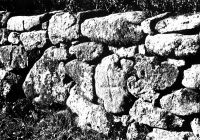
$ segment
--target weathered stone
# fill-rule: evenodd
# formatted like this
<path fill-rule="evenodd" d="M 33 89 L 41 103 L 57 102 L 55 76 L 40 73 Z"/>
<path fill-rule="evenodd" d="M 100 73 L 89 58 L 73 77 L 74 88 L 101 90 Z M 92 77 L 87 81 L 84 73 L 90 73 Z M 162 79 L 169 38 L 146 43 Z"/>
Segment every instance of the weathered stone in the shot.
<path fill-rule="evenodd" d="M 15 69 L 22 69 L 27 67 L 28 65 L 28 57 L 26 52 L 25 52 L 23 47 L 21 46 L 11 45 L 7 45 L 9 46 L 4 46 L 0 47 L 0 63 L 1 67 L 9 71 Z"/>
<path fill-rule="evenodd" d="M 8 40 L 8 34 L 9 34 L 6 28 L 0 28 L 0 45 L 5 45 Z"/>
<path fill-rule="evenodd" d="M 184 67 L 186 64 L 185 60 L 177 59 L 179 60 L 175 59 L 172 59 L 168 58 L 167 61 L 161 62 L 164 63 L 169 63 L 167 64 L 175 65 L 177 67 Z"/>
<path fill-rule="evenodd" d="M 84 96 L 91 101 L 94 99 L 94 89 L 93 85 L 94 81 L 94 66 L 87 64 L 87 63 L 76 60 L 73 60 L 69 62 L 65 65 L 66 71 L 66 73 L 75 81 L 77 85 L 77 89 L 79 93 L 80 94 Z"/>
<path fill-rule="evenodd" d="M 66 72 L 64 64 L 62 61 L 67 60 L 68 58 L 66 49 L 62 48 L 57 48 L 53 46 L 45 51 L 42 57 L 37 61 L 29 72 L 23 84 L 23 89 L 25 94 L 27 98 L 30 98 L 42 105 L 50 105 L 53 103 L 65 104 L 66 99 L 68 94 L 68 89 L 67 82 L 70 82 L 70 79 L 67 79 L 66 74 Z"/>
<path fill-rule="evenodd" d="M 190 125 L 191 123 L 191 126 L 193 133 L 196 137 L 200 138 L 200 119 L 199 118 L 195 118 L 191 121 Z"/>
<path fill-rule="evenodd" d="M 142 29 L 144 33 L 149 34 L 153 34 L 157 31 L 155 29 L 156 23 L 157 23 L 161 20 L 166 18 L 170 16 L 172 14 L 170 12 L 166 12 L 161 14 L 160 14 L 153 17 L 148 18 L 144 20 L 141 24 Z"/>
<path fill-rule="evenodd" d="M 199 28 L 200 24 L 199 17 L 200 19 L 200 13 L 195 13 L 197 14 L 190 14 L 180 15 L 172 17 L 169 17 L 160 21 L 157 23 L 155 28 L 158 32 L 162 33 L 173 32 L 178 32 L 188 30 L 195 29 Z"/>
<path fill-rule="evenodd" d="M 107 112 L 116 113 L 121 113 L 126 110 L 130 100 L 126 85 L 127 75 L 128 77 L 129 72 L 131 72 L 133 65 L 133 61 L 124 59 L 120 60 L 118 56 L 115 54 L 106 57 L 102 59 L 101 63 L 96 67 L 95 74 L 95 81 L 96 93 L 99 98 L 103 99 L 104 103 L 104 106 Z"/>
<path fill-rule="evenodd" d="M 134 66 L 135 74 L 132 75 L 128 78 L 127 83 L 127 87 L 129 92 L 133 95 L 138 98 L 139 97 L 145 98 L 145 100 L 149 101 L 153 101 L 158 97 L 158 93 L 157 93 L 152 90 L 157 90 L 161 91 L 171 87 L 176 81 L 178 76 L 179 72 L 176 66 L 169 64 L 158 64 L 158 62 L 156 59 L 156 57 L 148 57 L 141 55 L 136 55 L 135 57 L 135 61 L 136 61 Z"/>
<path fill-rule="evenodd" d="M 86 42 L 76 45 L 70 47 L 69 52 L 71 54 L 75 54 L 77 59 L 80 61 L 84 61 L 89 62 L 95 60 L 95 59 L 100 57 L 101 56 L 103 52 L 103 48 L 104 48 L 102 44 L 98 44 L 94 42 Z"/>
<path fill-rule="evenodd" d="M 184 71 L 184 79 L 182 81 L 182 85 L 188 88 L 195 89 L 200 89 L 200 64 L 194 64 L 196 65 L 192 65 L 191 68 L 188 69 Z"/>
<path fill-rule="evenodd" d="M 110 47 L 112 52 L 116 54 L 121 58 L 129 58 L 134 57 L 135 53 L 136 55 L 136 50 L 137 46 L 133 46 L 131 47 L 127 47 L 129 48 L 122 47 L 118 49 L 116 48 L 112 48 Z"/>
<path fill-rule="evenodd" d="M 20 34 L 20 40 L 21 40 L 26 51 L 28 51 L 38 48 L 42 48 L 46 45 L 47 41 L 47 31 L 41 31 L 43 30 L 39 31 L 25 32 Z"/>
<path fill-rule="evenodd" d="M 17 84 L 19 84 L 19 81 L 21 77 L 20 76 L 15 74 L 11 72 L 5 71 L 7 70 L 0 69 L 0 96 L 3 96 L 4 97 L 6 101 L 12 100 L 14 96 L 15 98 L 17 95 L 15 94 L 17 94 L 15 90 L 16 90 Z M 16 95 L 13 95 L 14 94 Z"/>
<path fill-rule="evenodd" d="M 156 128 L 155 129 L 154 127 L 153 132 L 149 133 L 146 138 L 146 140 L 187 140 L 185 139 L 190 140 L 200 140 L 197 137 L 196 138 L 192 132 L 186 132 L 182 131 L 184 132 L 169 131 Z"/>
<path fill-rule="evenodd" d="M 163 129 L 175 129 L 180 128 L 183 126 L 184 120 L 178 117 L 163 109 L 156 107 L 155 107 L 150 103 L 145 102 L 140 99 L 138 99 L 134 104 L 132 108 L 130 109 L 129 113 L 132 119 L 133 119 L 137 122 L 148 125 L 152 127 L 155 127 Z"/>
<path fill-rule="evenodd" d="M 119 13 L 113 14 L 103 17 L 87 19 L 81 25 L 81 31 L 82 35 L 87 37 L 94 41 L 100 42 L 115 46 L 118 45 L 122 46 L 123 45 L 131 45 L 136 44 L 142 39 L 144 35 L 140 26 L 140 24 L 146 17 L 146 13 L 144 12 L 139 11 L 135 11 L 133 12 Z"/>
<path fill-rule="evenodd" d="M 147 47 L 147 52 L 153 53 L 161 56 L 168 57 L 184 57 L 196 55 L 199 50 L 200 46 L 199 45 L 199 36 L 197 35 L 191 35 L 173 34 L 156 34 L 158 35 L 151 36 L 147 36 L 145 41 L 146 49 Z"/>
<path fill-rule="evenodd" d="M 197 114 L 195 113 L 200 113 L 200 97 L 199 93 L 197 93 L 191 90 L 187 89 L 181 89 L 176 91 L 171 94 L 165 96 L 160 99 L 160 103 L 162 108 L 169 111 L 174 114 L 183 116 L 188 115 Z"/>
<path fill-rule="evenodd" d="M 28 31 L 32 30 L 36 28 L 42 24 L 42 22 L 44 22 L 43 20 L 46 16 L 46 14 L 41 14 L 43 15 L 27 16 L 15 16 L 10 18 L 7 23 L 7 28 L 8 30 L 17 31 Z"/>
<path fill-rule="evenodd" d="M 146 49 L 144 44 L 142 44 L 138 46 L 138 53 L 144 55 L 146 54 Z"/>
<path fill-rule="evenodd" d="M 13 44 L 16 45 L 18 45 L 20 42 L 20 34 L 16 32 L 11 32 L 8 37 L 8 41 Z"/>
<path fill-rule="evenodd" d="M 6 25 L 8 20 L 11 16 L 11 12 L 4 11 L 0 11 L 0 28 L 3 28 L 1 27 L 6 28 Z"/>
<path fill-rule="evenodd" d="M 142 124 L 137 123 L 139 122 L 134 122 L 132 123 L 128 126 L 128 127 L 126 135 L 127 139 L 128 140 L 146 140 L 146 137 L 147 135 L 150 131 L 151 130 L 149 126 Z"/>
<path fill-rule="evenodd" d="M 54 44 L 57 44 L 61 42 L 66 42 L 78 39 L 80 35 L 79 30 L 79 25 L 77 24 L 77 20 L 75 16 L 67 12 L 68 13 L 60 12 L 62 13 L 57 13 L 51 17 L 50 21 L 49 22 L 48 33 L 50 41 Z"/>
<path fill-rule="evenodd" d="M 106 116 L 106 112 L 104 108 L 101 106 L 94 104 L 93 104 L 86 99 L 85 99 L 80 95 L 77 94 L 75 88 L 72 88 L 70 92 L 70 95 L 68 99 L 67 100 L 67 105 L 72 111 L 78 115 L 78 126 L 79 126 L 84 129 L 90 127 L 92 127 L 90 128 L 106 135 L 108 135 L 109 129 L 110 131 L 109 122 Z"/>

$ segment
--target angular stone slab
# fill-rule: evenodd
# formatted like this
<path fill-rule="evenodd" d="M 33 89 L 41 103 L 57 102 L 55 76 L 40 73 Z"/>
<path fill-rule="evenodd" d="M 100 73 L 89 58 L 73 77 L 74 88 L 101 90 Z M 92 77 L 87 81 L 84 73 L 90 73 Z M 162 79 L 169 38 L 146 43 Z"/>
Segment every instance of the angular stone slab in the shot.
<path fill-rule="evenodd" d="M 147 136 L 146 140 L 187 140 L 185 139 L 190 140 L 200 140 L 197 137 L 196 138 L 192 132 L 183 132 L 169 131 L 156 128 L 155 129 L 154 127 L 153 132 L 149 133 Z"/>
<path fill-rule="evenodd" d="M 105 109 L 101 106 L 94 104 L 85 99 L 80 95 L 76 93 L 76 89 L 74 88 L 72 88 L 70 92 L 70 95 L 68 99 L 67 100 L 67 105 L 72 111 L 78 115 L 78 126 L 84 129 L 87 128 L 92 127 L 90 128 L 106 135 L 108 135 L 109 130 L 110 132 L 109 122 L 107 118 Z"/>
<path fill-rule="evenodd" d="M 65 105 L 66 99 L 69 93 L 67 92 L 68 90 L 67 82 L 70 82 L 70 79 L 64 79 L 68 76 L 66 76 L 65 66 L 63 62 L 61 61 L 64 61 L 68 59 L 67 51 L 63 48 L 57 48 L 54 46 L 46 50 L 43 55 L 34 65 L 29 72 L 23 84 L 23 89 L 25 94 L 27 98 L 33 99 L 34 102 L 36 102 L 41 105 L 48 106 L 54 103 Z"/>
<path fill-rule="evenodd" d="M 93 85 L 94 81 L 94 66 L 92 65 L 90 65 L 84 62 L 79 61 L 75 59 L 69 62 L 65 65 L 66 72 L 69 76 L 70 77 L 76 82 L 77 86 L 77 91 L 82 95 L 91 101 L 94 99 L 94 89 Z"/>
<path fill-rule="evenodd" d="M 96 93 L 98 97 L 104 101 L 104 106 L 107 112 L 116 113 L 120 113 L 124 112 L 127 108 L 126 106 L 128 105 L 130 100 L 126 84 L 128 72 L 131 72 L 133 65 L 134 64 L 132 60 L 128 60 L 124 59 L 120 60 L 118 56 L 115 54 L 113 54 L 102 59 L 101 63 L 96 67 L 95 74 L 95 83 Z"/>
<path fill-rule="evenodd" d="M 182 58 L 196 55 L 200 48 L 199 43 L 199 35 L 191 35 L 173 34 L 156 34 L 158 35 L 151 36 L 147 36 L 145 41 L 146 49 L 147 47 L 147 52 L 155 54 L 160 56 L 167 57 L 177 57 Z"/>
<path fill-rule="evenodd" d="M 79 28 L 77 23 L 76 25 L 76 19 L 75 15 L 73 15 L 67 12 L 68 13 L 60 12 L 62 13 L 57 13 L 51 17 L 51 19 L 49 21 L 48 33 L 50 41 L 53 43 L 51 44 L 57 44 L 61 42 L 67 42 L 73 40 L 75 40 L 79 38 Z"/>
<path fill-rule="evenodd" d="M 39 31 L 25 32 L 20 34 L 20 40 L 21 40 L 24 47 L 26 51 L 30 51 L 37 48 L 42 48 L 46 45 L 47 41 L 47 31 L 41 30 Z"/>
<path fill-rule="evenodd" d="M 200 20 L 199 22 L 200 17 L 200 13 L 196 13 L 194 14 L 188 14 L 175 16 L 166 18 L 167 19 L 164 19 L 157 23 L 155 28 L 158 32 L 163 33 L 174 32 L 187 31 L 187 29 L 189 33 L 189 30 L 196 29 L 200 27 Z"/>
<path fill-rule="evenodd" d="M 160 103 L 162 108 L 167 110 L 174 114 L 182 116 L 190 115 L 198 113 L 200 113 L 200 94 L 193 91 L 189 89 L 181 89 L 165 96 L 160 99 Z"/>
<path fill-rule="evenodd" d="M 140 123 L 148 125 L 152 127 L 155 127 L 163 129 L 175 129 L 183 127 L 184 120 L 178 117 L 163 109 L 156 107 L 154 107 L 151 103 L 145 102 L 140 99 L 138 99 L 134 104 L 130 110 L 129 113 L 131 117 L 131 118 Z"/>
<path fill-rule="evenodd" d="M 162 91 L 173 86 L 177 79 L 179 74 L 179 71 L 177 67 L 173 65 L 165 63 L 163 64 L 159 64 L 156 57 L 149 57 L 142 55 L 136 55 L 135 58 L 135 64 L 134 66 L 135 74 L 131 75 L 128 77 L 127 84 L 128 91 L 133 95 L 138 98 L 142 98 L 150 102 L 154 100 L 158 97 L 158 93 L 154 91 Z"/>
<path fill-rule="evenodd" d="M 69 52 L 71 54 L 75 54 L 77 59 L 80 61 L 90 62 L 93 61 L 101 56 L 103 52 L 104 48 L 105 47 L 101 44 L 100 44 L 93 42 L 83 42 L 85 43 L 81 43 L 77 45 L 75 45 L 70 47 Z"/>
<path fill-rule="evenodd" d="M 172 14 L 170 12 L 166 12 L 161 14 L 160 14 L 153 17 L 148 18 L 144 20 L 141 24 L 142 29 L 144 33 L 149 34 L 153 34 L 157 31 L 155 29 L 156 23 L 157 23 L 161 20 L 166 18 L 170 16 Z"/>
<path fill-rule="evenodd" d="M 196 65 L 192 65 L 191 68 L 185 70 L 184 73 L 184 77 L 182 81 L 182 85 L 186 87 L 187 88 L 196 89 L 200 89 L 200 64 L 194 64 Z"/>
<path fill-rule="evenodd" d="M 7 28 L 8 30 L 17 31 L 28 31 L 32 30 L 37 27 L 40 26 L 47 15 L 48 14 L 41 14 L 43 15 L 27 16 L 15 16 L 10 18 L 7 23 Z"/>
<path fill-rule="evenodd" d="M 96 42 L 106 43 L 107 44 L 116 46 L 131 45 L 136 44 L 142 39 L 144 35 L 139 24 L 147 17 L 145 12 L 139 11 L 133 11 L 135 12 L 118 13 L 109 15 L 104 17 L 87 19 L 81 25 L 81 31 L 82 35 L 87 37 Z"/>

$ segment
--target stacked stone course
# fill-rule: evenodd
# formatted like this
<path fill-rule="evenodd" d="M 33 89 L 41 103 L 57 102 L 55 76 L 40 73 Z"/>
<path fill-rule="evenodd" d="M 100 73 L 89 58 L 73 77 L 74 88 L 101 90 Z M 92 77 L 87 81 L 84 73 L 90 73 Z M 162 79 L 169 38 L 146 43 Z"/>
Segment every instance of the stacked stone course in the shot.
<path fill-rule="evenodd" d="M 126 135 L 129 140 L 137 139 L 158 140 L 186 140 L 184 139 L 196 140 L 200 139 L 200 39 L 199 35 L 200 27 L 200 13 L 196 13 L 183 15 L 173 15 L 167 12 L 153 17 L 148 17 L 146 12 L 140 11 L 136 11 L 121 13 L 109 14 L 101 10 L 95 10 L 91 11 L 85 11 L 74 14 L 62 11 L 56 11 L 39 15 L 27 16 L 12 16 L 7 12 L 0 12 L 0 95 L 4 97 L 8 102 L 13 96 L 17 98 L 21 95 L 20 90 L 29 99 L 42 106 L 49 106 L 56 103 L 64 106 L 68 106 L 72 111 L 78 115 L 77 121 L 77 125 L 84 129 L 92 129 L 107 135 L 112 131 L 111 122 L 120 122 L 127 130 Z"/>

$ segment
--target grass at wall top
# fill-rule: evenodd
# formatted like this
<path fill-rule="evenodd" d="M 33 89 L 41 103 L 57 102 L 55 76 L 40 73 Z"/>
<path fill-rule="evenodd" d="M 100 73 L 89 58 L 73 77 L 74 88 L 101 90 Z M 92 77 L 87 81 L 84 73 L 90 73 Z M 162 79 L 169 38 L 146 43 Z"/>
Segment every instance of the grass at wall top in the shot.
<path fill-rule="evenodd" d="M 0 0 L 0 10 L 4 10 L 14 12 L 14 13 L 26 15 L 43 13 L 48 11 L 59 10 L 64 10 L 77 13 L 76 12 L 95 9 L 103 9 L 110 13 L 124 12 L 129 11 L 135 11 L 137 10 L 148 11 L 151 16 L 161 13 L 166 12 L 171 12 L 180 14 L 184 13 L 199 12 L 200 10 L 200 1 L 198 0 Z"/>

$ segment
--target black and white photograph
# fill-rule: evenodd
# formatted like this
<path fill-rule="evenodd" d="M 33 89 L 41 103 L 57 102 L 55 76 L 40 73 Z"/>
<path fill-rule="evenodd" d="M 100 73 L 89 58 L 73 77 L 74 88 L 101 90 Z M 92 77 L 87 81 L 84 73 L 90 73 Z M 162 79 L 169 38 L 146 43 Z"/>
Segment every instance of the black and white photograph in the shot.
<path fill-rule="evenodd" d="M 0 140 L 200 140 L 200 0 L 195 0 L 0 0 Z"/>

